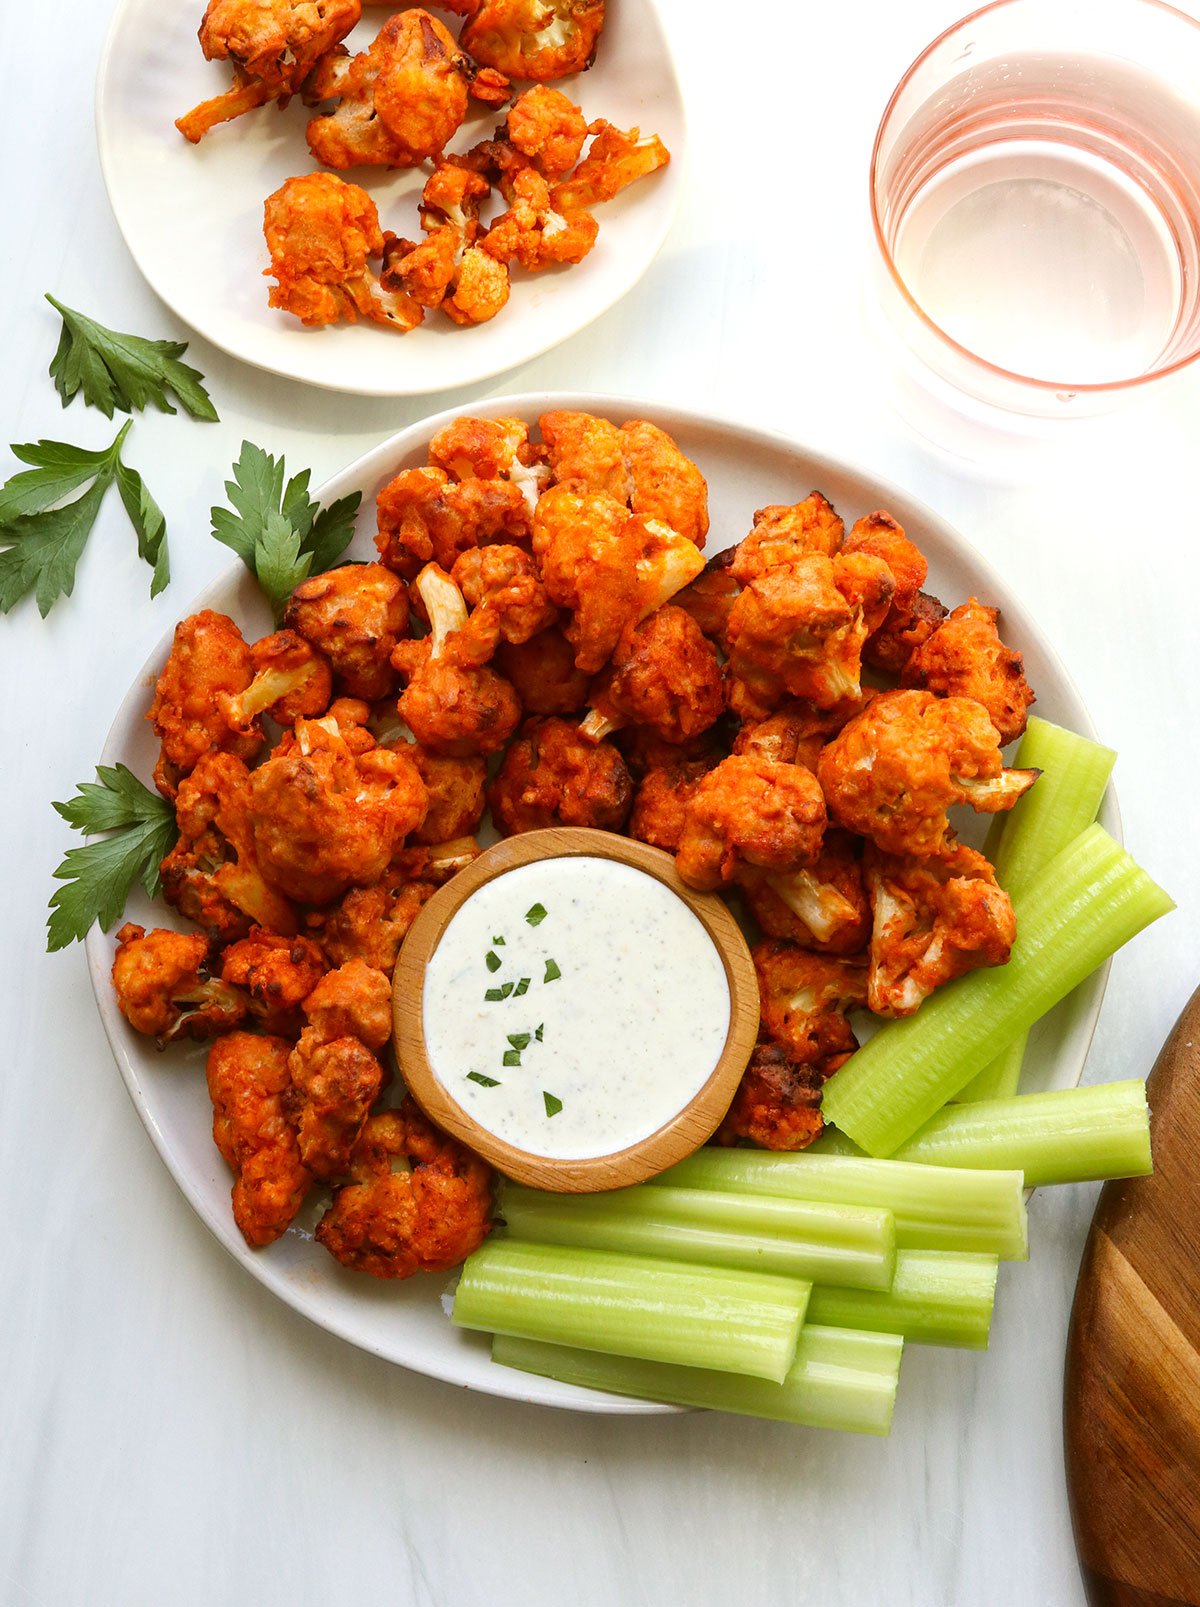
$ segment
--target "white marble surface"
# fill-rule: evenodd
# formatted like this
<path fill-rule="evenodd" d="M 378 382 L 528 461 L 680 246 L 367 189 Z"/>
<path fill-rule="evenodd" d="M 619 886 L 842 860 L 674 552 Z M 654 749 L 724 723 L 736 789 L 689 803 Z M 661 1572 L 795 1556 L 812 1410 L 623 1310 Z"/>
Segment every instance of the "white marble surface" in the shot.
<path fill-rule="evenodd" d="M 568 1415 L 468 1395 L 385 1365 L 310 1327 L 238 1271 L 208 1236 L 170 1183 L 123 1092 L 98 1027 L 80 950 L 44 956 L 44 906 L 69 833 L 48 806 L 88 773 L 121 692 L 162 630 L 228 558 L 208 537 L 206 511 L 245 433 L 324 475 L 445 398 L 406 404 L 355 402 L 275 383 L 193 343 L 223 415 L 216 427 L 152 415 L 137 419 L 128 445 L 170 518 L 175 583 L 155 604 L 116 504 L 105 509 L 70 600 L 43 622 L 26 606 L 0 625 L 6 716 L 3 864 L 7 1050 L 0 1094 L 0 1599 L 17 1607 L 203 1607 L 234 1600 L 284 1604 L 376 1599 L 418 1607 L 598 1607 L 748 1601 L 767 1607 L 1081 1607 L 1063 1484 L 1060 1427 L 1062 1349 L 1074 1278 L 1095 1190 L 1043 1191 L 1033 1203 L 1033 1261 L 1005 1268 L 989 1354 L 909 1350 L 893 1437 L 880 1443 L 698 1415 L 635 1421 Z M 1197 786 L 1195 439 L 1200 421 L 1200 376 L 1063 444 L 1042 484 L 985 479 L 941 462 L 882 406 L 882 355 L 864 332 L 865 172 L 873 125 L 888 91 L 915 51 L 957 12 L 956 0 L 740 9 L 665 0 L 690 98 L 691 148 L 683 213 L 663 255 L 636 293 L 581 338 L 487 388 L 593 387 L 710 406 L 863 462 L 925 497 L 977 542 L 1022 592 L 1070 665 L 1104 735 L 1120 750 L 1119 785 L 1128 843 L 1182 906 L 1117 961 L 1087 1078 L 1143 1074 L 1196 978 L 1200 852 L 1188 807 Z M 43 289 L 127 329 L 168 334 L 174 321 L 142 286 L 109 217 L 92 146 L 90 79 L 113 0 L 63 10 L 0 0 L 2 35 L 33 65 L 19 80 L 3 185 L 0 441 L 62 436 L 97 445 L 114 433 L 96 412 L 61 411 L 45 374 L 56 334 Z"/>

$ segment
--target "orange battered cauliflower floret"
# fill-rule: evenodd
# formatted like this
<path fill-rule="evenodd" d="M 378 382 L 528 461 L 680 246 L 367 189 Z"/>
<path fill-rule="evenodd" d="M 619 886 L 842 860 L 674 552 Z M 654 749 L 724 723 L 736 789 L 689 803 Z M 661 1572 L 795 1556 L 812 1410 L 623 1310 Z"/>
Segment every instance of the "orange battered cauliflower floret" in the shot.
<path fill-rule="evenodd" d="M 845 1012 L 866 1003 L 867 985 L 865 969 L 843 960 L 812 953 L 785 941 L 771 939 L 754 946 L 752 954 L 759 985 L 763 1028 L 770 1038 L 783 1045 L 794 1062 L 816 1068 L 823 1080 L 837 1070 L 858 1046 Z"/>
<path fill-rule="evenodd" d="M 868 846 L 866 857 L 866 876 L 873 912 L 867 1003 L 876 1014 L 892 1017 L 911 1015 L 935 988 L 976 968 L 1006 964 L 1017 930 L 1010 898 L 996 883 L 993 868 L 981 853 L 957 844 L 937 854 L 918 859 L 888 855 Z"/>
<path fill-rule="evenodd" d="M 399 1109 L 379 1113 L 368 1120 L 349 1160 L 350 1182 L 339 1188 L 316 1230 L 316 1238 L 342 1265 L 383 1278 L 406 1278 L 419 1271 L 444 1272 L 458 1265 L 483 1242 L 490 1228 L 493 1176 L 486 1164 L 463 1146 L 435 1129 L 408 1098 Z"/>
<path fill-rule="evenodd" d="M 246 1242 L 257 1248 L 276 1241 L 294 1220 L 314 1179 L 303 1163 L 295 1132 L 285 1105 L 290 1089 L 288 1065 L 290 1045 L 283 1038 L 236 1032 L 214 1043 L 207 1058 L 207 1085 L 213 1108 L 213 1135 L 217 1148 L 235 1176 L 232 1193 L 233 1217 Z"/>
<path fill-rule="evenodd" d="M 578 161 L 588 132 L 587 123 L 579 108 L 562 92 L 538 84 L 522 93 L 509 108 L 504 130 L 505 137 L 512 147 L 531 162 L 544 177 L 557 178 L 567 173 Z"/>
<path fill-rule="evenodd" d="M 375 1052 L 391 1037 L 391 987 L 387 976 L 356 958 L 327 973 L 306 998 L 302 1007 L 309 1023 L 288 1060 L 292 1084 L 287 1108 L 296 1125 L 301 1157 L 313 1175 L 328 1182 L 345 1174 L 351 1152 L 384 1081 L 384 1072 Z"/>
<path fill-rule="evenodd" d="M 221 980 L 242 989 L 248 997 L 250 1012 L 266 1032 L 297 1036 L 302 1026 L 300 1007 L 328 968 L 319 947 L 308 938 L 273 934 L 255 927 L 248 937 L 227 947 L 221 957 Z"/>
<path fill-rule="evenodd" d="M 826 742 L 863 708 L 875 692 L 863 691 L 856 697 L 848 698 L 825 710 L 802 700 L 789 701 L 764 719 L 744 721 L 733 742 L 734 753 L 766 758 L 777 762 L 801 764 L 815 774 L 818 757 Z"/>
<path fill-rule="evenodd" d="M 401 471 L 381 490 L 377 500 L 378 534 L 375 542 L 385 566 L 408 580 L 414 579 L 424 565 L 432 562 L 448 572 L 462 553 L 494 542 L 509 543 L 529 539 L 531 511 L 522 487 L 506 478 L 473 477 L 454 482 L 443 468 L 431 466 Z"/>
<path fill-rule="evenodd" d="M 495 825 L 506 836 L 557 825 L 620 831 L 630 810 L 633 793 L 633 783 L 620 753 L 608 743 L 592 743 L 568 722 L 553 717 L 529 720 L 509 747 L 488 792 L 488 803 Z"/>
<path fill-rule="evenodd" d="M 922 591 L 917 593 L 909 617 L 901 621 L 894 620 L 891 608 L 883 624 L 868 641 L 863 652 L 864 662 L 892 676 L 899 677 L 913 652 L 927 640 L 947 616 L 948 610 L 936 597 Z"/>
<path fill-rule="evenodd" d="M 795 505 L 772 505 L 756 511 L 752 530 L 728 556 L 728 568 L 736 581 L 745 585 L 776 568 L 813 554 L 833 559 L 842 546 L 844 523 L 822 493 L 814 491 Z"/>
<path fill-rule="evenodd" d="M 955 609 L 910 656 L 901 675 L 901 686 L 930 691 L 937 695 L 970 698 L 983 705 L 1005 746 L 1025 731 L 1028 707 L 1036 700 L 1023 672 L 1023 656 L 1001 642 L 996 625 L 999 610 L 983 605 L 973 598 Z"/>
<path fill-rule="evenodd" d="M 590 680 L 588 673 L 575 668 L 573 648 L 559 629 L 551 628 L 522 644 L 499 643 L 495 661 L 497 669 L 513 684 L 523 709 L 530 715 L 567 715 L 582 709 L 586 704 Z"/>
<path fill-rule="evenodd" d="M 456 643 L 456 654 L 465 661 L 484 663 L 492 658 L 501 641 L 522 645 L 557 621 L 559 612 L 551 602 L 529 554 L 519 547 L 498 543 L 464 552 L 455 562 L 451 575 L 472 612 Z"/>
<path fill-rule="evenodd" d="M 657 135 L 650 135 L 643 139 L 637 127 L 625 132 L 602 119 L 589 125 L 589 132 L 594 136 L 587 155 L 571 175 L 551 187 L 551 204 L 561 212 L 570 213 L 612 200 L 625 188 L 668 164 L 671 155 Z"/>
<path fill-rule="evenodd" d="M 727 549 L 708 560 L 703 571 L 691 584 L 676 594 L 674 602 L 690 614 L 705 635 L 725 652 L 726 646 L 726 632 L 729 615 L 742 589 L 741 584 L 733 577 L 730 567 L 737 549 Z"/>
<path fill-rule="evenodd" d="M 819 854 L 826 821 L 825 804 L 815 778 L 802 767 L 731 755 L 700 781 L 686 808 L 684 832 L 676 858 L 677 871 L 687 884 L 705 892 L 733 882 L 745 867 L 781 872 L 813 864 Z"/>
<path fill-rule="evenodd" d="M 630 420 L 620 428 L 621 450 L 629 482 L 629 500 L 632 511 L 643 519 L 662 522 L 699 547 L 703 547 L 709 526 L 706 481 L 696 464 L 683 453 L 670 435 L 648 420 Z"/>
<path fill-rule="evenodd" d="M 699 782 L 714 766 L 715 760 L 708 758 L 678 760 L 673 764 L 648 769 L 639 783 L 627 827 L 628 835 L 674 854 L 678 851 L 684 832 L 687 804 L 693 796 Z"/>
<path fill-rule="evenodd" d="M 157 929 L 148 933 L 139 925 L 127 922 L 117 933 L 118 946 L 111 971 L 119 1009 L 136 1031 L 154 1037 L 160 1046 L 184 1036 L 201 1040 L 233 1029 L 246 1013 L 246 999 L 241 993 L 209 974 L 210 945 L 204 936 Z"/>
<path fill-rule="evenodd" d="M 389 657 L 408 626 L 409 606 L 405 587 L 393 573 L 379 563 L 345 565 L 308 578 L 296 588 L 286 608 L 285 623 L 325 655 L 332 667 L 341 690 L 351 697 L 375 701 L 391 695 L 397 685 Z"/>
<path fill-rule="evenodd" d="M 422 854 L 406 849 L 371 887 L 352 888 L 336 906 L 309 916 L 308 925 L 332 964 L 339 965 L 355 958 L 390 976 L 404 939 L 424 904 L 442 884 L 477 857 L 480 848 L 474 838 L 468 837 L 430 847 Z"/>
<path fill-rule="evenodd" d="M 593 709 L 581 727 L 586 735 L 596 740 L 627 723 L 650 727 L 667 742 L 683 743 L 708 730 L 723 713 L 725 701 L 723 675 L 714 649 L 689 614 L 668 604 L 621 634 L 610 665 L 593 692 Z"/>
<path fill-rule="evenodd" d="M 924 855 L 936 853 L 946 845 L 949 829 L 946 810 L 954 804 L 969 804 L 976 812 L 994 813 L 1006 810 L 1037 780 L 1038 771 L 1003 768 L 998 735 L 982 705 L 961 697 L 938 698 L 928 692 L 901 690 L 878 694 L 822 751 L 817 772 L 833 820 L 872 841 L 886 853 Z"/>
<path fill-rule="evenodd" d="M 421 220 L 427 238 L 420 244 L 390 236 L 385 245 L 381 282 L 385 289 L 401 289 L 424 308 L 439 308 L 456 323 L 484 323 L 505 306 L 510 288 L 507 268 L 478 248 L 480 207 L 490 194 L 491 186 L 482 176 L 452 160 L 439 162 L 422 195 Z"/>
<path fill-rule="evenodd" d="M 309 327 L 362 318 L 407 332 L 422 322 L 423 308 L 399 287 L 384 287 L 368 265 L 368 259 L 383 253 L 384 241 L 374 201 L 360 188 L 323 172 L 289 178 L 264 204 L 264 234 L 271 260 L 266 274 L 276 280 L 269 293 L 269 305 L 296 316 Z"/>
<path fill-rule="evenodd" d="M 821 1112 L 822 1075 L 813 1065 L 796 1061 L 782 1044 L 762 1043 L 756 1045 L 732 1102 L 715 1137 L 719 1144 L 732 1145 L 743 1139 L 768 1150 L 793 1152 L 806 1148 L 818 1138 L 825 1127 Z"/>
<path fill-rule="evenodd" d="M 811 867 L 776 873 L 743 874 L 741 884 L 753 917 L 768 937 L 785 938 L 806 948 L 833 954 L 854 955 L 864 948 L 871 930 L 871 910 L 864 884 L 859 841 L 847 832 L 831 828 L 825 835 L 820 854 Z"/>
<path fill-rule="evenodd" d="M 409 753 L 427 788 L 428 808 L 423 825 L 411 835 L 410 843 L 433 847 L 473 835 L 479 828 L 485 808 L 486 760 L 480 756 L 453 757 L 427 752 L 418 745 L 399 744 L 400 751 Z"/>
<path fill-rule="evenodd" d="M 607 419 L 583 412 L 556 409 L 539 417 L 539 428 L 545 443 L 553 484 L 568 486 L 578 492 L 606 495 L 626 507 L 633 489 L 625 455 L 625 444 L 619 430 Z"/>
<path fill-rule="evenodd" d="M 877 511 L 856 521 L 842 547 L 844 553 L 858 552 L 867 553 L 882 560 L 887 565 L 896 586 L 887 613 L 864 649 L 864 659 L 885 668 L 893 644 L 913 629 L 919 599 L 928 571 L 927 561 L 899 524 L 887 512 Z"/>
<path fill-rule="evenodd" d="M 281 630 L 256 642 L 249 650 L 255 677 L 245 690 L 234 695 L 220 694 L 219 699 L 223 713 L 231 729 L 251 733 L 262 715 L 266 715 L 280 725 L 289 726 L 299 717 L 313 718 L 325 712 L 332 698 L 333 676 L 329 661 L 306 640 L 293 631 Z"/>
<path fill-rule="evenodd" d="M 426 11 L 414 8 L 391 16 L 367 50 L 351 57 L 341 50 L 327 54 L 305 86 L 305 98 L 311 102 L 337 100 L 339 104 L 331 114 L 315 116 L 307 126 L 307 140 L 314 158 L 331 168 L 345 169 L 360 165 L 407 168 L 440 154 L 467 115 L 469 66 L 449 31 Z"/>
<path fill-rule="evenodd" d="M 591 64 L 605 17 L 605 0 L 475 0 L 469 5 L 460 2 L 452 8 L 466 10 L 469 16 L 461 35 L 461 44 L 477 62 L 512 79 L 551 81 L 585 70 Z"/>
<path fill-rule="evenodd" d="M 438 430 L 429 442 L 428 461 L 455 481 L 488 480 L 509 480 L 521 489 L 531 516 L 539 494 L 550 476 L 541 460 L 541 449 L 530 440 L 527 426 L 522 419 L 510 417 L 490 419 L 460 416 Z"/>
<path fill-rule="evenodd" d="M 194 144 L 216 125 L 275 99 L 283 103 L 298 90 L 320 56 L 334 47 L 359 23 L 362 0 L 210 0 L 199 29 L 199 38 L 206 60 L 230 60 L 236 72 L 233 86 L 223 94 L 202 103 L 176 121 L 176 127 Z"/>
<path fill-rule="evenodd" d="M 189 774 L 201 757 L 213 750 L 230 752 L 241 760 L 252 761 L 263 745 L 261 725 L 252 719 L 244 724 L 229 717 L 229 700 L 244 694 L 255 674 L 252 654 L 236 624 L 226 616 L 208 609 L 184 619 L 176 626 L 170 655 L 158 678 L 148 716 L 162 745 L 154 779 L 161 793 L 174 799 L 180 778 Z"/>
<path fill-rule="evenodd" d="M 593 248 L 598 232 L 596 220 L 590 213 L 579 208 L 561 209 L 555 206 L 548 181 L 531 166 L 517 172 L 502 185 L 510 207 L 493 222 L 481 242 L 482 249 L 499 263 L 508 264 L 515 261 L 529 272 L 558 264 L 579 263 Z"/>
<path fill-rule="evenodd" d="M 258 858 L 265 875 L 282 891 L 304 904 L 332 903 L 352 885 L 369 885 L 380 877 L 407 835 L 421 826 L 427 807 L 426 790 L 415 765 L 406 755 L 380 747 L 354 754 L 333 720 L 296 722 L 293 742 L 278 751 L 250 776 L 249 813 Z"/>

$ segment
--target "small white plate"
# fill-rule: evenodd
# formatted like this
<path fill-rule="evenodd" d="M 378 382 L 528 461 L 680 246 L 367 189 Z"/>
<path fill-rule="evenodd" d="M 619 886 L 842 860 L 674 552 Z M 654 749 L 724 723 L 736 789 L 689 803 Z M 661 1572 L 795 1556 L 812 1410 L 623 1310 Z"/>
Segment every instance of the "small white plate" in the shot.
<path fill-rule="evenodd" d="M 229 85 L 231 68 L 204 60 L 196 36 L 204 0 L 121 0 L 111 25 L 97 73 L 96 126 L 102 173 L 117 222 L 136 263 L 153 289 L 181 319 L 219 348 L 253 366 L 323 388 L 365 395 L 419 395 L 471 385 L 541 354 L 586 327 L 634 287 L 659 251 L 678 207 L 685 142 L 683 101 L 666 33 L 652 0 L 612 0 L 593 69 L 560 83 L 586 116 L 660 135 L 673 157 L 668 166 L 597 209 L 600 231 L 595 249 L 580 265 L 530 275 L 515 269 L 510 302 L 493 321 L 475 328 L 459 328 L 437 313 L 407 336 L 371 323 L 311 329 L 268 305 L 262 204 L 286 178 L 318 169 L 304 139 L 310 111 L 296 97 L 283 112 L 271 105 L 219 126 L 193 147 L 173 127 L 175 118 Z M 373 194 L 384 229 L 419 239 L 416 203 L 429 169 L 396 172 L 362 167 L 343 175 Z M 474 109 L 449 149 L 462 151 L 490 134 L 504 110 Z M 367 45 L 389 13 L 373 5 L 347 42 L 355 49 Z"/>
<path fill-rule="evenodd" d="M 312 1228 L 325 1203 L 320 1197 L 278 1243 L 264 1251 L 249 1250 L 231 1220 L 229 1175 L 213 1144 L 201 1046 L 158 1054 L 150 1040 L 133 1032 L 117 1009 L 110 979 L 114 940 L 93 927 L 85 945 L 101 1018 L 130 1095 L 161 1157 L 193 1207 L 230 1254 L 284 1301 L 323 1327 L 370 1351 L 420 1372 L 496 1395 L 578 1409 L 628 1413 L 671 1410 L 537 1378 L 491 1365 L 486 1337 L 453 1328 L 442 1307 L 445 1280 L 424 1276 L 394 1285 L 345 1271 L 312 1239 Z M 517 416 L 532 424 L 548 408 L 586 409 L 620 421 L 647 415 L 671 433 L 708 478 L 712 521 L 709 553 L 737 542 L 749 530 L 755 508 L 793 501 L 820 487 L 847 520 L 883 507 L 898 519 L 930 560 L 930 590 L 951 604 L 975 595 L 1002 608 L 1005 638 L 1023 652 L 1040 715 L 1094 738 L 1090 717 L 1063 667 L 1022 606 L 974 549 L 944 521 L 912 497 L 859 470 L 813 454 L 781 437 L 623 398 L 545 393 L 505 397 L 472 405 L 471 412 L 482 417 Z M 1106 966 L 1039 1024 L 1027 1063 L 1025 1087 L 1030 1090 L 1072 1087 L 1080 1080 L 1107 979 Z M 351 557 L 374 557 L 374 498 L 397 471 L 425 463 L 430 435 L 464 410 L 452 409 L 404 430 L 350 466 L 316 493 L 322 502 L 361 489 L 364 499 Z M 153 683 L 171 647 L 168 633 L 132 685 L 109 732 L 101 762 L 123 762 L 147 781 L 157 758 L 157 743 L 145 717 Z M 271 631 L 270 611 L 240 563 L 190 604 L 226 612 L 237 620 L 249 640 Z M 139 894 L 128 905 L 127 918 L 148 926 L 171 924 L 172 912 Z M 1119 820 L 1111 788 L 1101 819 L 1119 837 Z"/>

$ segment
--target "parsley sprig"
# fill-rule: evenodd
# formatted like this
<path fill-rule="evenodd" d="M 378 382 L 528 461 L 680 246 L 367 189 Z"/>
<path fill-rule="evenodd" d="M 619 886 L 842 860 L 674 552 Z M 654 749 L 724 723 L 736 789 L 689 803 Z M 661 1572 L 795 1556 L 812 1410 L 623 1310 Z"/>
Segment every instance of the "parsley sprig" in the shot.
<path fill-rule="evenodd" d="M 112 330 L 46 294 L 46 299 L 58 312 L 63 320 L 62 334 L 49 370 L 65 408 L 81 390 L 85 401 L 111 418 L 115 409 L 126 413 L 142 410 L 149 402 L 165 413 L 176 413 L 169 398 L 173 395 L 193 418 L 214 422 L 219 418 L 199 372 L 179 361 L 187 349 L 187 343 L 144 338 Z"/>
<path fill-rule="evenodd" d="M 139 882 L 151 898 L 158 893 L 160 863 L 175 843 L 178 833 L 171 803 L 143 785 L 125 765 L 97 766 L 97 781 L 81 783 L 74 798 L 52 805 L 73 829 L 91 835 L 104 833 L 93 841 L 71 849 L 53 874 L 62 883 L 50 900 L 47 949 L 51 953 L 83 938 L 96 920 L 106 932 L 121 917 L 130 889 Z"/>
<path fill-rule="evenodd" d="M 77 567 L 108 489 L 115 482 L 136 534 L 139 554 L 152 568 L 151 596 L 157 596 L 169 582 L 169 567 L 165 519 L 138 472 L 122 460 L 122 448 L 131 424 L 127 421 L 108 448 L 93 452 L 64 442 L 43 440 L 11 447 L 14 456 L 31 467 L 11 477 L 0 489 L 0 613 L 6 613 L 32 591 L 43 618 L 58 598 L 72 594 Z M 85 484 L 88 488 L 72 502 L 62 500 Z"/>
<path fill-rule="evenodd" d="M 304 470 L 287 481 L 284 457 L 275 458 L 247 440 L 233 469 L 233 479 L 224 483 L 231 507 L 214 507 L 211 511 L 213 536 L 236 553 L 255 575 L 278 620 L 292 591 L 308 576 L 332 567 L 350 543 L 361 495 L 358 491 L 323 508 L 307 494 L 311 471 Z"/>

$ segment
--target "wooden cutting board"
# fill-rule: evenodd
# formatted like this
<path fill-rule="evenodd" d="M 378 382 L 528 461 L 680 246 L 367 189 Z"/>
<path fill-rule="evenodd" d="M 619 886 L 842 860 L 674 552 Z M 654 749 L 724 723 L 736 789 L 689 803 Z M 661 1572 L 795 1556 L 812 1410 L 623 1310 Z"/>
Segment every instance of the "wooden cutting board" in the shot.
<path fill-rule="evenodd" d="M 1078 1549 L 1090 1607 L 1200 1607 L 1200 989 L 1193 996 L 1158 1058 L 1149 1082 L 1155 1173 L 1150 1177 L 1108 1184 L 1102 1191 L 1082 1263 L 1068 1339 L 1064 1417 L 1067 1480 Z"/>

